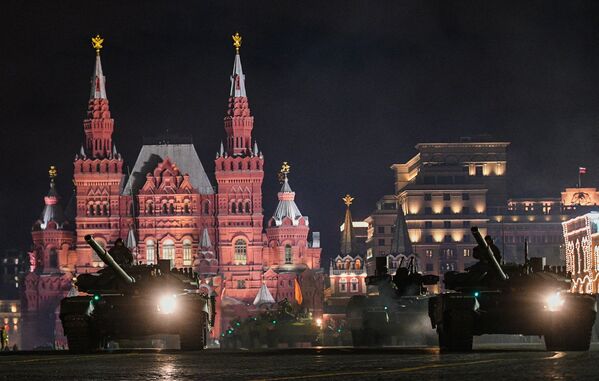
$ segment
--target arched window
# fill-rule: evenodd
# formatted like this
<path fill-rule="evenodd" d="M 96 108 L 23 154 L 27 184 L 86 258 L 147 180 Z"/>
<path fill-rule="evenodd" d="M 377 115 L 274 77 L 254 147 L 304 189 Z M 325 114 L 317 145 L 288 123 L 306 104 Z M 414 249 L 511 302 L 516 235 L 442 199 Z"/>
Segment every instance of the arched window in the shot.
<path fill-rule="evenodd" d="M 169 213 L 171 214 L 175 214 L 175 207 L 173 203 L 170 203 L 169 208 Z"/>
<path fill-rule="evenodd" d="M 155 262 L 155 242 L 152 240 L 147 240 L 146 243 L 146 263 L 149 264 L 154 264 Z"/>
<path fill-rule="evenodd" d="M 154 213 L 154 209 L 153 202 L 151 202 L 151 201 L 147 203 L 147 214 L 151 214 L 150 215 Z"/>
<path fill-rule="evenodd" d="M 356 259 L 354 265 L 356 267 L 354 268 L 358 270 L 362 268 L 361 260 L 360 259 Z"/>
<path fill-rule="evenodd" d="M 204 214 L 209 214 L 209 208 L 210 204 L 209 201 L 205 200 L 203 205 L 204 211 L 203 209 Z"/>
<path fill-rule="evenodd" d="M 162 214 L 167 214 L 167 204 L 165 203 L 163 204 L 162 205 Z"/>
<path fill-rule="evenodd" d="M 235 243 L 234 250 L 234 258 L 235 264 L 239 264 L 244 265 L 247 263 L 247 246 L 246 242 L 242 239 L 238 239 Z"/>
<path fill-rule="evenodd" d="M 347 292 L 347 279 L 345 278 L 341 278 L 339 281 L 339 291 L 342 292 Z"/>
<path fill-rule="evenodd" d="M 248 200 L 245 204 L 245 212 L 249 214 L 250 212 L 250 203 Z"/>
<path fill-rule="evenodd" d="M 102 214 L 101 211 L 101 206 L 102 205 L 98 204 L 96 206 L 96 213 L 97 215 L 101 215 Z"/>
<path fill-rule="evenodd" d="M 343 265 L 341 260 L 339 259 L 338 261 L 337 259 L 336 266 L 338 270 L 342 270 L 343 269 Z"/>
<path fill-rule="evenodd" d="M 184 212 L 185 214 L 189 214 L 190 212 L 189 203 L 187 200 L 184 204 Z"/>
<path fill-rule="evenodd" d="M 293 258 L 292 253 L 292 249 L 291 245 L 287 244 L 285 247 L 285 264 L 292 264 L 292 260 Z"/>
<path fill-rule="evenodd" d="M 348 270 L 351 268 L 351 262 L 348 258 L 345 262 L 345 269 Z"/>
<path fill-rule="evenodd" d="M 187 239 L 183 241 L 183 265 L 186 266 L 190 266 L 192 263 L 192 244 L 190 240 Z"/>
<path fill-rule="evenodd" d="M 106 203 L 105 202 L 102 206 L 102 214 L 104 215 L 108 215 L 108 208 Z"/>
<path fill-rule="evenodd" d="M 239 213 L 243 213 L 243 204 L 244 203 L 240 202 L 238 204 L 238 211 Z"/>
<path fill-rule="evenodd" d="M 175 258 L 175 246 L 173 241 L 169 239 L 170 240 L 165 240 L 162 245 L 162 254 L 161 258 L 170 260 L 170 264 L 171 268 L 173 267 L 173 263 Z"/>
<path fill-rule="evenodd" d="M 95 205 L 91 204 L 89 206 L 89 215 L 92 216 L 95 214 L 94 211 L 94 206 Z"/>
<path fill-rule="evenodd" d="M 358 279 L 356 278 L 352 278 L 351 281 L 351 286 L 350 291 L 353 292 L 358 292 Z"/>
<path fill-rule="evenodd" d="M 237 205 L 234 201 L 231 205 L 231 213 L 237 213 Z"/>

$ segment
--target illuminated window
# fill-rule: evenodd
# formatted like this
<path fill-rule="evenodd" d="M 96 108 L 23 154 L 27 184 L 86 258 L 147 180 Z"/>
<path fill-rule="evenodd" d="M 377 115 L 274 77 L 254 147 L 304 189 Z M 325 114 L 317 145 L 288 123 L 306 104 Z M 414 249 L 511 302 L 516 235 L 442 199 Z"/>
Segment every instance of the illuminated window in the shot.
<path fill-rule="evenodd" d="M 351 289 L 350 287 L 351 292 L 357 292 L 358 290 L 358 279 L 356 278 L 352 278 L 350 284 L 351 282 Z"/>
<path fill-rule="evenodd" d="M 187 239 L 183 241 L 183 265 L 186 266 L 190 266 L 192 262 L 191 260 L 192 258 L 192 245 L 191 241 Z"/>
<path fill-rule="evenodd" d="M 292 249 L 291 245 L 287 244 L 285 247 L 285 263 L 288 264 L 292 264 L 292 258 L 293 260 L 292 253 Z"/>
<path fill-rule="evenodd" d="M 146 260 L 147 264 L 154 264 L 155 262 L 155 244 L 153 240 L 147 240 L 146 243 Z"/>
<path fill-rule="evenodd" d="M 431 249 L 427 249 L 425 252 L 426 257 L 431 258 L 432 258 L 433 254 L 433 250 Z"/>
<path fill-rule="evenodd" d="M 162 256 L 161 258 L 166 260 L 170 260 L 171 267 L 173 266 L 173 262 L 175 258 L 175 245 L 173 241 L 171 240 L 166 240 L 163 242 L 162 249 Z"/>
<path fill-rule="evenodd" d="M 341 278 L 339 284 L 339 291 L 342 292 L 347 292 L 347 279 L 345 278 Z"/>
<path fill-rule="evenodd" d="M 234 260 L 236 264 L 246 265 L 247 261 L 247 246 L 246 242 L 242 239 L 238 239 L 235 243 L 234 252 Z"/>
<path fill-rule="evenodd" d="M 362 268 L 362 267 L 360 259 L 356 259 L 354 265 L 355 269 L 359 269 L 358 270 Z"/>
<path fill-rule="evenodd" d="M 466 248 L 464 249 L 463 250 L 463 256 L 466 257 L 470 257 L 471 255 L 471 249 Z"/>

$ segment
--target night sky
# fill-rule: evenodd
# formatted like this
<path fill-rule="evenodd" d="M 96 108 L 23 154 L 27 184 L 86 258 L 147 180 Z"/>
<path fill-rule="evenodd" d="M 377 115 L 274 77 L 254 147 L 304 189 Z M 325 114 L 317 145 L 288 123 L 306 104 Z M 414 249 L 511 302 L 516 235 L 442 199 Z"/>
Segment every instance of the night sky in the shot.
<path fill-rule="evenodd" d="M 509 175 L 512 196 L 558 196 L 562 187 L 576 184 L 578 166 L 588 167 L 584 185 L 596 185 L 599 172 L 599 2 L 569 1 L 470 1 L 262 1 L 145 1 L 3 1 L 0 19 L 0 117 L 2 168 L 0 191 L 0 248 L 29 248 L 31 225 L 41 212 L 48 187 L 47 170 L 51 163 L 59 168 L 58 186 L 66 204 L 71 193 L 72 161 L 81 144 L 94 57 L 89 38 L 99 32 L 105 39 L 102 59 L 115 130 L 113 139 L 128 165 L 133 165 L 145 136 L 168 133 L 192 136 L 207 173 L 213 177 L 213 160 L 224 133 L 223 124 L 234 54 L 230 35 L 237 31 L 243 36 L 242 59 L 250 105 L 256 121 L 253 134 L 265 156 L 264 204 L 266 219 L 273 213 L 279 186 L 275 173 L 284 159 L 292 164 L 290 179 L 301 212 L 309 216 L 312 230 L 321 231 L 326 258 L 337 254 L 339 226 L 345 210 L 341 198 L 346 192 L 355 196 L 353 216 L 366 218 L 380 196 L 394 192 L 391 164 L 409 160 L 417 143 L 454 141 L 461 136 L 490 134 L 499 140 L 511 141 Z"/>

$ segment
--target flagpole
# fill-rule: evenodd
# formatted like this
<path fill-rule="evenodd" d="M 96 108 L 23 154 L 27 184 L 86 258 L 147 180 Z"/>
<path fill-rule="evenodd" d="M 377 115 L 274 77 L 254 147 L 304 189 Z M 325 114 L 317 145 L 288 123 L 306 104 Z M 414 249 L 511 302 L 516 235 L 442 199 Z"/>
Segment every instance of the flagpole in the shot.
<path fill-rule="evenodd" d="M 578 188 L 581 188 L 581 172 L 579 167 L 578 176 Z"/>

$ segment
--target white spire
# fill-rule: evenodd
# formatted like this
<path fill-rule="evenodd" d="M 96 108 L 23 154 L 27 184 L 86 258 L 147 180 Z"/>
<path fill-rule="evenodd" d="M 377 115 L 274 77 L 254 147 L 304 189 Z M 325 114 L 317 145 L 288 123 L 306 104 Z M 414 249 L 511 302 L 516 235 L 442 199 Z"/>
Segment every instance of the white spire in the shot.
<path fill-rule="evenodd" d="M 116 156 L 117 155 L 117 151 L 116 146 L 117 145 L 113 144 L 113 156 Z"/>
<path fill-rule="evenodd" d="M 261 287 L 254 300 L 253 305 L 260 306 L 258 305 L 267 304 L 274 304 L 275 302 L 274 297 L 273 299 L 272 295 L 265 284 L 263 283 Z"/>
<path fill-rule="evenodd" d="M 224 146 L 222 140 L 220 144 L 220 148 L 219 152 L 220 156 L 223 156 L 224 152 Z"/>
<path fill-rule="evenodd" d="M 107 99 L 106 91 L 105 86 L 105 77 L 103 74 L 100 55 L 99 52 L 96 56 L 96 61 L 92 78 L 91 88 L 90 99 Z"/>
<path fill-rule="evenodd" d="M 211 248 L 212 246 L 208 232 L 207 228 L 204 228 L 201 239 L 200 244 L 200 248 Z"/>
<path fill-rule="evenodd" d="M 243 73 L 240 56 L 238 52 L 235 57 L 232 75 L 231 74 L 230 80 L 231 78 L 231 84 L 230 97 L 246 97 L 245 82 L 245 77 Z"/>
<path fill-rule="evenodd" d="M 83 144 L 82 143 L 80 150 L 80 155 L 81 157 L 85 157 L 86 156 L 85 151 Z"/>
<path fill-rule="evenodd" d="M 258 147 L 256 139 L 254 142 L 254 146 L 253 151 L 254 155 L 258 155 L 259 154 Z"/>
<path fill-rule="evenodd" d="M 130 227 L 127 237 L 126 246 L 127 248 L 132 249 L 136 247 L 138 245 L 137 244 L 133 227 Z"/>

